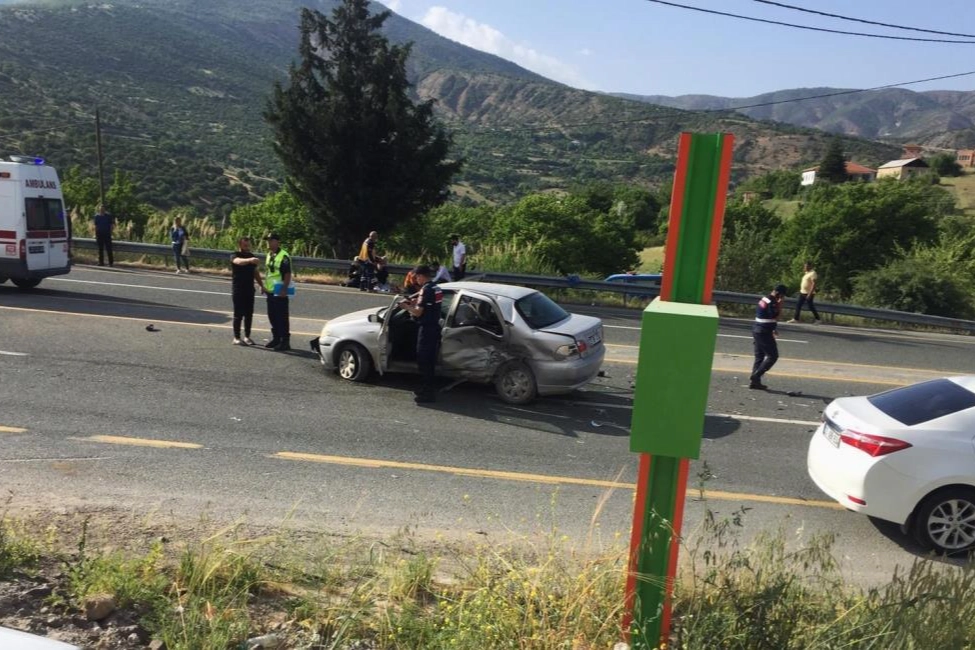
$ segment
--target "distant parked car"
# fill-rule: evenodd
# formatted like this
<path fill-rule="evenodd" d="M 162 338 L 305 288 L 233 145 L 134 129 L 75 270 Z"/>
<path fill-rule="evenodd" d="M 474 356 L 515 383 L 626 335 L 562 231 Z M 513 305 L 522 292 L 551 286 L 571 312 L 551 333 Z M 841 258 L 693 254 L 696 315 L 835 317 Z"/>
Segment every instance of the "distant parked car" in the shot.
<path fill-rule="evenodd" d="M 822 424 L 813 435 L 808 450 L 807 463 L 809 475 L 821 490 L 848 509 L 899 524 L 923 546 L 944 553 L 960 552 L 975 548 L 975 375 L 932 380 L 870 396 L 839 398 L 825 408 Z"/>
<path fill-rule="evenodd" d="M 76 646 L 23 632 L 6 628 L 0 627 L 0 649 L 5 650 L 81 650 Z"/>
<path fill-rule="evenodd" d="M 588 383 L 598 375 L 605 353 L 602 322 L 597 318 L 568 312 L 539 291 L 519 286 L 473 282 L 456 282 L 439 285 L 443 292 L 441 313 L 443 328 L 438 374 L 479 383 L 493 383 L 503 401 L 516 404 L 528 403 L 537 396 L 567 393 Z M 343 379 L 357 382 L 366 380 L 374 369 L 380 372 L 416 372 L 417 323 L 397 305 L 399 296 L 387 307 L 362 310 L 329 321 L 311 345 L 327 368 L 336 370 Z"/>
<path fill-rule="evenodd" d="M 608 276 L 603 280 L 606 282 L 619 283 L 636 286 L 634 292 L 626 292 L 624 295 L 628 297 L 647 298 L 652 298 L 659 295 L 662 278 L 662 274 L 621 273 Z M 637 287 L 647 287 L 648 290 L 640 291 Z"/>

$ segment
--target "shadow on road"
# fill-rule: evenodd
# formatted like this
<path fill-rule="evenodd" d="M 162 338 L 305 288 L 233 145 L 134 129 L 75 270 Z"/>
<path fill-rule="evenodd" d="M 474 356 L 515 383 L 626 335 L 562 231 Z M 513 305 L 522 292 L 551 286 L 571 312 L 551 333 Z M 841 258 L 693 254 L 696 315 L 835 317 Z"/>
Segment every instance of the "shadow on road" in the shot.
<path fill-rule="evenodd" d="M 911 534 L 902 532 L 898 524 L 873 517 L 868 517 L 869 521 L 880 533 L 899 546 L 903 550 L 922 559 L 928 560 L 942 564 L 961 567 L 970 564 L 970 552 L 962 552 L 954 555 L 946 556 L 937 555 L 916 543 Z"/>

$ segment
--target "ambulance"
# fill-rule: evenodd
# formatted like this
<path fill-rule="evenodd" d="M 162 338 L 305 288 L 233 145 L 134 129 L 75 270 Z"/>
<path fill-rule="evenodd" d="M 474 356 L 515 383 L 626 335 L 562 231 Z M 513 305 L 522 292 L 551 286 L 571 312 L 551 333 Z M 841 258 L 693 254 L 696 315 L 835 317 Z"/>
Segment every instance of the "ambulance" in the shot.
<path fill-rule="evenodd" d="M 44 278 L 68 273 L 70 269 L 70 227 L 65 210 L 60 183 L 55 169 L 45 164 L 43 159 L 30 156 L 10 156 L 8 161 L 0 160 L 0 285 L 8 280 L 21 289 L 33 289 Z"/>

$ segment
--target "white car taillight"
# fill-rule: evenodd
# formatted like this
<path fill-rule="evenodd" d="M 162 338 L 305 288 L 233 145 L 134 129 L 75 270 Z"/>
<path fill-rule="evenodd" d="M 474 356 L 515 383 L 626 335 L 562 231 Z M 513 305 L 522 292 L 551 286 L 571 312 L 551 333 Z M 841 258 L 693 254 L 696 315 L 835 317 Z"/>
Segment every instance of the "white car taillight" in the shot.
<path fill-rule="evenodd" d="M 844 430 L 840 435 L 840 439 L 841 443 L 846 444 L 862 451 L 873 457 L 885 455 L 912 447 L 910 443 L 897 439 L 858 432 L 853 430 Z"/>

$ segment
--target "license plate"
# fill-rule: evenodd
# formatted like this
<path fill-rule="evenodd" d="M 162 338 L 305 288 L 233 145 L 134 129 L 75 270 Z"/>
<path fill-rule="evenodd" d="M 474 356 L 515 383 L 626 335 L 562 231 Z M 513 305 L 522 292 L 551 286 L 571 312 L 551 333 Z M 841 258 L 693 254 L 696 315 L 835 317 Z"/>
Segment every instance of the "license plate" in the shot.
<path fill-rule="evenodd" d="M 601 343 L 601 337 L 599 332 L 596 332 L 587 336 L 587 341 L 590 346 L 595 346 Z"/>
<path fill-rule="evenodd" d="M 840 434 L 827 425 L 823 425 L 823 434 L 829 441 L 833 446 L 838 448 L 840 445 Z"/>

